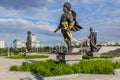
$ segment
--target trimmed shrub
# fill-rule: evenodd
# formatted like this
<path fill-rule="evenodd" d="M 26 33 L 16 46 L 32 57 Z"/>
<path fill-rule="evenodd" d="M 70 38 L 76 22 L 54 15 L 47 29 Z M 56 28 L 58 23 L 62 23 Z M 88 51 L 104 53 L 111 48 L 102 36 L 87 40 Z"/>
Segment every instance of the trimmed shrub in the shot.
<path fill-rule="evenodd" d="M 44 55 L 32 55 L 28 56 L 20 55 L 16 55 L 14 56 L 10 56 L 5 58 L 16 59 L 30 59 L 43 58 L 48 58 L 48 56 Z"/>
<path fill-rule="evenodd" d="M 115 70 L 116 69 L 119 69 L 120 67 L 120 63 L 118 62 L 117 61 L 114 65 Z"/>
<path fill-rule="evenodd" d="M 100 57 L 94 56 L 83 55 L 82 58 L 83 59 L 90 59 L 103 58 L 103 59 L 106 58 L 114 58 L 116 56 L 112 55 L 101 55 Z"/>
<path fill-rule="evenodd" d="M 20 67 L 16 65 L 12 65 L 14 66 L 11 66 L 9 70 L 12 71 L 21 71 Z"/>
<path fill-rule="evenodd" d="M 21 67 L 20 65 L 21 70 L 24 71 L 30 71 L 31 69 L 31 64 L 27 62 L 24 62 L 23 62 Z"/>
<path fill-rule="evenodd" d="M 55 76 L 68 74 L 73 74 L 75 72 L 71 69 L 73 68 L 68 64 L 61 63 L 57 65 L 56 65 L 53 73 L 54 73 Z"/>
<path fill-rule="evenodd" d="M 72 68 L 74 72 L 75 73 L 81 73 L 82 72 L 81 68 L 79 64 L 74 64 L 73 66 L 72 64 Z"/>
<path fill-rule="evenodd" d="M 46 61 L 36 61 L 31 65 L 31 67 L 32 65 L 31 70 L 39 75 L 45 76 L 49 76 L 47 75 L 52 76 L 53 76 L 52 70 L 53 72 L 55 66 L 56 66 L 55 62 L 56 64 L 56 61 L 48 60 Z"/>
<path fill-rule="evenodd" d="M 79 62 L 82 72 L 82 73 L 86 73 L 99 74 L 113 74 L 113 69 L 114 69 L 113 65 L 114 65 L 112 61 L 108 60 L 88 60 L 90 61 L 86 60 L 81 60 L 80 63 Z"/>

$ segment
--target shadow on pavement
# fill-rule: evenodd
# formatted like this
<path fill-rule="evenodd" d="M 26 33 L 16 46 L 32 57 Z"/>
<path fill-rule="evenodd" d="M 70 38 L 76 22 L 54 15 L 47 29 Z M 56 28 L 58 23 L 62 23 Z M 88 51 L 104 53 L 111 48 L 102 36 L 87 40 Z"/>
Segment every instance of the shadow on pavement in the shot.
<path fill-rule="evenodd" d="M 32 72 L 31 71 L 31 75 L 35 76 L 34 77 L 34 79 L 29 77 L 21 78 L 18 80 L 44 80 L 44 77 L 40 76 L 39 76 L 36 74 Z"/>

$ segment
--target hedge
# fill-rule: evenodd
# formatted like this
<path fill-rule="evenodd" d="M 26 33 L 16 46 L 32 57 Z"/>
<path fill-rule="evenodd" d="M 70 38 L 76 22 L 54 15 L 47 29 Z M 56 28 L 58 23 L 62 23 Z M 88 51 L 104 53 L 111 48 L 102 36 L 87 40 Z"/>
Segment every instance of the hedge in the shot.
<path fill-rule="evenodd" d="M 89 59 L 102 58 L 113 58 L 117 56 L 111 55 L 100 55 L 100 57 L 94 56 L 83 55 L 82 58 L 83 59 Z"/>
<path fill-rule="evenodd" d="M 23 61 L 22 66 L 19 66 L 15 65 L 11 66 L 9 70 L 12 71 L 31 71 L 39 75 L 40 76 L 48 77 L 49 76 L 57 76 L 71 74 L 81 73 L 92 74 L 114 74 L 114 69 L 116 69 L 120 68 L 120 63 L 116 62 L 118 63 L 113 63 L 112 61 L 108 60 L 81 60 L 79 63 L 71 65 L 57 62 L 58 61 L 48 60 L 46 61 L 36 61 L 33 63 L 24 62 Z"/>
<path fill-rule="evenodd" d="M 29 59 L 42 58 L 48 58 L 50 56 L 42 55 L 26 55 L 28 56 L 20 55 L 16 55 L 14 56 L 10 56 L 5 58 L 16 59 Z"/>

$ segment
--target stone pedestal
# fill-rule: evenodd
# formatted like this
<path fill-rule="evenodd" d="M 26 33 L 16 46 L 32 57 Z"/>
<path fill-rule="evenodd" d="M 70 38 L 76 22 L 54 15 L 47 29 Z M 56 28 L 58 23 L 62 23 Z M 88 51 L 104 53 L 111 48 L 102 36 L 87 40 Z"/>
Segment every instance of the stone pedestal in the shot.
<path fill-rule="evenodd" d="M 79 53 L 58 53 L 58 55 L 56 56 L 59 61 L 65 63 L 73 62 L 71 63 L 75 62 L 79 62 L 82 58 L 82 54 L 81 56 Z"/>

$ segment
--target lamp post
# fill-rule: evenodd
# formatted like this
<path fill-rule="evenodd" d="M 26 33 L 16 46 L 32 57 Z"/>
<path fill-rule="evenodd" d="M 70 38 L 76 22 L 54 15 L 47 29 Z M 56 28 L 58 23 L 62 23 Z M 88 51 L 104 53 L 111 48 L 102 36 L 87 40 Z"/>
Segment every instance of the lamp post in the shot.
<path fill-rule="evenodd" d="M 63 42 L 61 40 L 61 46 L 60 51 L 63 52 Z"/>
<path fill-rule="evenodd" d="M 8 50 L 8 56 L 10 56 L 10 42 L 7 42 Z"/>

